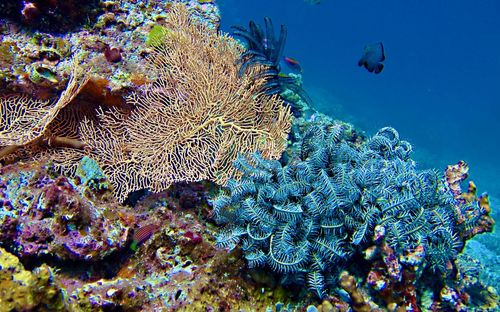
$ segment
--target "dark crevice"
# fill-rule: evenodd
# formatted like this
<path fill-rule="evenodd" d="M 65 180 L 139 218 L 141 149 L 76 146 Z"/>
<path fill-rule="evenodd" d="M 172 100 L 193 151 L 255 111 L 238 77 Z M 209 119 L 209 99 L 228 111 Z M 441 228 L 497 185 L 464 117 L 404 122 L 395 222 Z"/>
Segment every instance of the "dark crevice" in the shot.
<path fill-rule="evenodd" d="M 16 23 L 24 26 L 34 31 L 53 33 L 65 33 L 73 31 L 86 25 L 91 26 L 96 20 L 97 16 L 101 13 L 100 5 L 100 0 L 86 0 L 82 1 L 76 0 L 34 0 L 30 1 L 10 0 L 4 0 L 0 2 L 0 18 L 6 18 Z"/>

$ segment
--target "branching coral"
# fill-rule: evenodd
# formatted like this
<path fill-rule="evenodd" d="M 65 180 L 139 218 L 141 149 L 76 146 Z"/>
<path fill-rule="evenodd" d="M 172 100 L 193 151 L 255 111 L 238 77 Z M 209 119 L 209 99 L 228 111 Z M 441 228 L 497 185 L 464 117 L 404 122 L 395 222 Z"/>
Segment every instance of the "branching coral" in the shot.
<path fill-rule="evenodd" d="M 387 248 L 391 250 L 390 258 L 384 259 L 389 267 L 391 278 L 400 280 L 402 271 L 397 259 L 409 250 L 424 247 L 427 267 L 431 271 L 445 272 L 448 261 L 454 261 L 463 244 L 459 233 L 463 227 L 457 223 L 454 198 L 441 181 L 438 173 L 432 170 L 418 171 L 410 157 L 412 146 L 407 142 L 399 139 L 399 135 L 393 128 L 383 128 L 359 147 L 344 140 L 343 128 L 335 125 L 309 126 L 297 144 L 298 148 L 286 165 L 262 159 L 257 153 L 248 159 L 240 156 L 234 164 L 243 174 L 241 181 L 229 181 L 227 190 L 213 200 L 214 214 L 217 222 L 226 226 L 217 237 L 217 245 L 232 248 L 241 242 L 249 267 L 263 266 L 294 278 L 305 275 L 311 289 L 321 298 L 325 293 L 325 281 L 330 280 L 335 284 L 338 267 L 347 263 L 371 244 L 383 237 Z"/>
<path fill-rule="evenodd" d="M 129 115 L 117 110 L 100 113 L 100 125 L 90 122 L 83 123 L 82 134 L 91 157 L 97 160 L 114 186 L 116 197 L 123 201 L 128 193 L 143 188 L 159 191 L 178 181 L 196 181 L 207 179 L 223 184 L 236 173 L 232 164 L 238 153 L 251 153 L 258 150 L 267 158 L 278 158 L 285 147 L 288 132 L 291 126 L 291 113 L 278 98 L 262 94 L 258 91 L 264 80 L 252 80 L 249 75 L 260 69 L 254 68 L 250 74 L 239 77 L 236 62 L 242 51 L 234 40 L 192 20 L 184 6 L 174 5 L 169 13 L 166 29 L 162 30 L 161 42 L 155 42 L 150 64 L 158 77 L 155 82 L 144 86 L 143 91 L 131 95 L 126 101 L 135 108 Z"/>
<path fill-rule="evenodd" d="M 34 150 L 41 145 L 45 144 L 51 146 L 66 146 L 82 148 L 82 143 L 77 140 L 73 137 L 67 136 L 69 120 L 60 119 L 60 114 L 67 106 L 78 94 L 89 78 L 75 60 L 73 66 L 73 73 L 69 80 L 67 87 L 55 102 L 33 99 L 26 95 L 22 94 L 0 95 L 0 148 L 0 160 L 6 158 L 22 147 Z"/>
<path fill-rule="evenodd" d="M 464 226 L 464 230 L 459 235 L 464 239 L 468 239 L 477 234 L 490 231 L 494 224 L 494 220 L 488 215 L 491 211 L 488 194 L 484 193 L 477 197 L 477 188 L 473 181 L 469 181 L 467 192 L 462 191 L 460 184 L 466 180 L 468 176 L 468 172 L 469 168 L 466 162 L 460 160 L 457 164 L 448 166 L 445 172 L 445 184 L 450 189 L 454 196 L 457 204 L 455 206 L 458 223 Z"/>

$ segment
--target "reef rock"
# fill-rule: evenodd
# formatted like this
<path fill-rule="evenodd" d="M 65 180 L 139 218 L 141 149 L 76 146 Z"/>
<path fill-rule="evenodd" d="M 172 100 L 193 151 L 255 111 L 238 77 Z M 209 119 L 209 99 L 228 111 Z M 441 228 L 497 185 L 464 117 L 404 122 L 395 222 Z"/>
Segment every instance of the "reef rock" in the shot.
<path fill-rule="evenodd" d="M 85 185 L 76 186 L 76 183 L 63 176 L 51 175 L 45 165 L 34 162 L 32 163 L 10 165 L 0 168 L 0 236 L 0 243 L 16 250 L 20 257 L 47 255 L 55 256 L 61 259 L 85 260 L 100 259 L 123 247 L 126 242 L 128 234 L 128 228 L 112 210 L 117 206 L 96 199 L 92 200 L 82 195 Z"/>

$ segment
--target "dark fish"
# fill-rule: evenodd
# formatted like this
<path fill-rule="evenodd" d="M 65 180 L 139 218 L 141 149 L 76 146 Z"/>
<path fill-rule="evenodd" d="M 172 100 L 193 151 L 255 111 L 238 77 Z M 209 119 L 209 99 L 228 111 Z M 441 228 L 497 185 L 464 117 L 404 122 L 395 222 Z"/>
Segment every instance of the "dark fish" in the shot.
<path fill-rule="evenodd" d="M 283 60 L 287 66 L 293 70 L 293 71 L 298 72 L 302 72 L 302 69 L 300 63 L 296 60 L 292 58 L 288 57 L 284 57 Z"/>
<path fill-rule="evenodd" d="M 376 74 L 380 73 L 384 69 L 384 64 L 380 63 L 385 60 L 385 56 L 384 49 L 382 42 L 371 44 L 365 46 L 364 51 L 362 56 L 358 62 L 358 66 L 364 66 L 369 72 L 373 72 Z"/>

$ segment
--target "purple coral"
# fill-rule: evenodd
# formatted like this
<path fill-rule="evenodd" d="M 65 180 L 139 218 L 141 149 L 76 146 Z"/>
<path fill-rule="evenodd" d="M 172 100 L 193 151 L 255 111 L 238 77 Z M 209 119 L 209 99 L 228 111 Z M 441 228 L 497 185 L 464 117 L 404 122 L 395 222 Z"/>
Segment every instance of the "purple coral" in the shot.
<path fill-rule="evenodd" d="M 9 207 L 5 204 L 0 210 L 0 241 L 6 244 L 10 243 L 22 248 L 18 248 L 20 257 L 48 254 L 54 255 L 62 259 L 76 259 L 80 260 L 101 259 L 112 252 L 125 246 L 128 234 L 128 227 L 122 224 L 120 218 L 109 211 L 114 206 L 108 207 L 83 197 L 73 184 L 65 177 L 51 178 L 44 168 L 33 165 L 11 165 L 0 169 L 0 200 L 11 203 Z"/>

